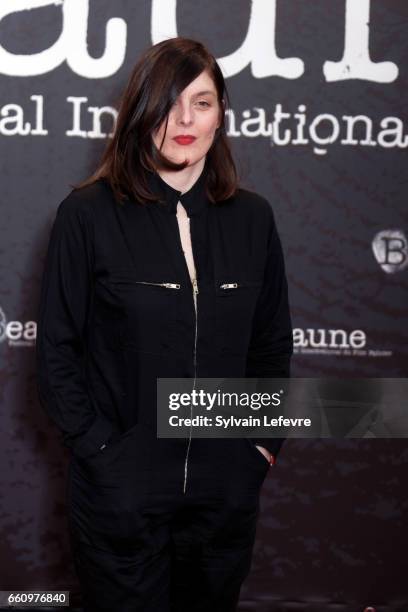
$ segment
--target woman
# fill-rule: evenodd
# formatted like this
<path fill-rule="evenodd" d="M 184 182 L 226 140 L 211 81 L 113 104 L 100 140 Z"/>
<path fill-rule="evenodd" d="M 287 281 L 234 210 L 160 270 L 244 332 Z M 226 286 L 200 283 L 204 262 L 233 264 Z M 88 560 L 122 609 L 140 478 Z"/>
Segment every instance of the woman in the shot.
<path fill-rule="evenodd" d="M 82 586 L 85 612 L 167 612 L 236 611 L 241 584 L 249 572 L 258 514 L 260 487 L 282 444 L 282 439 L 169 439 L 156 437 L 156 378 L 161 377 L 289 377 L 292 335 L 283 257 L 271 207 L 263 197 L 239 187 L 224 124 L 227 95 L 222 74 L 213 56 L 197 41 L 176 37 L 149 48 L 137 63 L 122 96 L 115 131 L 96 173 L 87 181 L 76 187 L 58 207 L 47 253 L 38 321 L 37 345 L 38 385 L 41 403 L 62 432 L 66 446 L 71 449 L 68 495 L 69 524 L 75 565 Z"/>

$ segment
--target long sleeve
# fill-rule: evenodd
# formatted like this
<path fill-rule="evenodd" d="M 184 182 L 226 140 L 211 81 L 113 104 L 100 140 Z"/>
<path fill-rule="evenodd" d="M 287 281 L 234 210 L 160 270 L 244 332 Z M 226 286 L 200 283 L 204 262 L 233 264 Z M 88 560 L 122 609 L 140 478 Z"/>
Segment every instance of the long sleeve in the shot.
<path fill-rule="evenodd" d="M 43 274 L 37 325 L 36 358 L 36 380 L 40 403 L 62 433 L 64 444 L 78 456 L 83 457 L 96 453 L 104 442 L 110 438 L 115 429 L 112 423 L 99 413 L 86 382 L 87 322 L 92 300 L 92 275 L 93 257 L 91 225 L 80 199 L 72 193 L 59 205 L 50 236 Z"/>
<path fill-rule="evenodd" d="M 288 291 L 282 247 L 275 223 L 272 209 L 270 209 L 272 219 L 268 242 L 267 258 L 264 275 L 264 283 L 256 307 L 251 340 L 247 356 L 246 377 L 263 378 L 290 378 L 290 362 L 293 351 L 293 337 L 288 295 Z M 285 438 L 255 438 L 253 442 L 268 449 L 276 459 Z"/>

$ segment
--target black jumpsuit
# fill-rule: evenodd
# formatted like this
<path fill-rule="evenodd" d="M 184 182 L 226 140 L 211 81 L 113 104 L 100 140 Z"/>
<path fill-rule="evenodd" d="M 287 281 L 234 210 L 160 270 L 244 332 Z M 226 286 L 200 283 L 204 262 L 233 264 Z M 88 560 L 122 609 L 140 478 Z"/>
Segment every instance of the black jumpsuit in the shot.
<path fill-rule="evenodd" d="M 40 401 L 63 434 L 64 443 L 71 451 L 67 497 L 70 534 L 75 565 L 82 588 L 85 612 L 232 612 L 237 606 L 241 584 L 249 572 L 259 510 L 259 493 L 270 464 L 254 444 L 258 443 L 277 455 L 283 439 L 157 439 L 156 434 L 156 377 L 288 377 L 292 346 L 292 331 L 282 251 L 270 204 L 258 194 L 240 189 L 237 195 L 220 204 L 212 204 L 205 195 L 206 168 L 188 193 L 180 194 L 154 173 L 149 176 L 150 187 L 164 199 L 147 207 L 131 201 L 118 208 L 106 179 L 70 193 L 59 207 L 50 238 L 44 272 L 37 330 L 37 376 Z M 194 294 L 181 244 L 176 214 L 179 199 L 188 213 L 198 292 Z"/>

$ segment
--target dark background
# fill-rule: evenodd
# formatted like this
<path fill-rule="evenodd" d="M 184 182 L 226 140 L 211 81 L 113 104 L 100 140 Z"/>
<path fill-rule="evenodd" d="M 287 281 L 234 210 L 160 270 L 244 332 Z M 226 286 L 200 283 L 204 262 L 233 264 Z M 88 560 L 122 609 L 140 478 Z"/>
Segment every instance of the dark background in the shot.
<path fill-rule="evenodd" d="M 236 51 L 244 41 L 250 23 L 255 34 L 249 44 L 252 55 L 263 38 L 275 42 L 278 58 L 300 58 L 304 64 L 303 73 L 292 79 L 287 72 L 258 77 L 246 61 L 227 81 L 237 133 L 229 131 L 243 186 L 267 196 L 274 210 L 285 254 L 295 336 L 294 377 L 407 377 L 407 118 L 408 2 L 404 0 L 281 0 L 276 3 L 276 23 L 255 22 L 261 2 L 222 0 L 213 3 L 181 0 L 176 3 L 177 34 L 202 40 L 219 60 Z M 67 456 L 57 432 L 39 406 L 35 380 L 35 323 L 45 251 L 57 206 L 74 184 L 92 173 L 113 127 L 111 114 L 103 116 L 101 137 L 92 134 L 92 116 L 87 107 L 114 107 L 140 52 L 158 40 L 155 28 L 159 26 L 165 37 L 176 35 L 164 12 L 173 2 L 114 0 L 68 1 L 5 15 L 0 21 L 0 162 L 1 166 L 0 267 L 0 362 L 1 452 L 0 525 L 0 589 L 71 589 L 73 601 L 80 605 L 68 540 L 65 507 Z M 405 439 L 301 440 L 287 440 L 263 487 L 258 534 L 251 575 L 242 587 L 242 610 L 277 611 L 363 611 L 366 606 L 374 606 L 377 612 L 408 611 L 408 587 L 406 582 L 408 449 Z M 340 62 L 344 52 L 345 14 L 369 4 L 369 52 L 372 63 L 386 62 L 380 83 L 367 71 L 356 77 L 352 66 L 340 80 L 327 80 L 325 62 Z M 293 116 L 281 123 L 280 134 L 291 130 L 288 144 L 281 145 L 251 126 L 242 130 L 246 110 L 254 119 L 263 108 L 267 123 L 272 122 L 277 104 Z M 121 17 L 125 31 L 113 35 L 111 52 L 124 48 L 124 57 L 100 74 L 98 61 L 105 52 L 107 20 Z M 308 131 L 317 116 L 329 113 L 339 125 L 339 135 L 326 145 L 314 142 Z M 345 116 L 365 115 L 372 123 L 371 145 L 365 144 L 363 124 L 354 130 L 355 144 L 347 144 Z M 343 330 L 347 339 L 354 330 L 363 330 L 366 339 L 356 354 L 349 340 L 329 346 L 328 330 Z M 73 108 L 69 97 L 85 98 L 81 108 L 82 137 L 71 135 Z M 398 119 L 401 129 L 400 145 L 391 134 L 381 140 L 382 121 L 388 116 Z M 307 144 L 295 144 L 298 106 L 305 105 Z M 31 132 L 36 126 L 36 106 L 31 96 L 43 96 L 43 135 Z M 330 137 L 331 125 L 326 119 L 315 127 L 318 138 Z M 372 247 L 394 247 L 379 262 Z M 80 8 L 89 5 L 89 15 L 82 34 Z M 303 337 L 315 336 L 318 347 L 299 340 Z M 156 11 L 165 17 L 160 23 L 151 19 Z M 271 50 L 260 51 L 266 65 Z M 82 45 L 91 67 L 79 54 Z M 2 1 L 1 10 L 12 4 Z"/>

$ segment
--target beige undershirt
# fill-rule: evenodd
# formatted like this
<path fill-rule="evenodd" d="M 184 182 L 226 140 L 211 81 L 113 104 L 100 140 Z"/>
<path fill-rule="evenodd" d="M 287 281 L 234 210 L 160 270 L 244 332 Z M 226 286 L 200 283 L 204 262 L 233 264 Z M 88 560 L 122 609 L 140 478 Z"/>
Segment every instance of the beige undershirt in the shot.
<path fill-rule="evenodd" d="M 177 210 L 176 214 L 179 227 L 180 236 L 183 250 L 190 276 L 191 281 L 196 278 L 196 271 L 193 257 L 191 241 L 190 224 L 190 220 L 185 209 L 179 200 L 177 206 Z"/>

